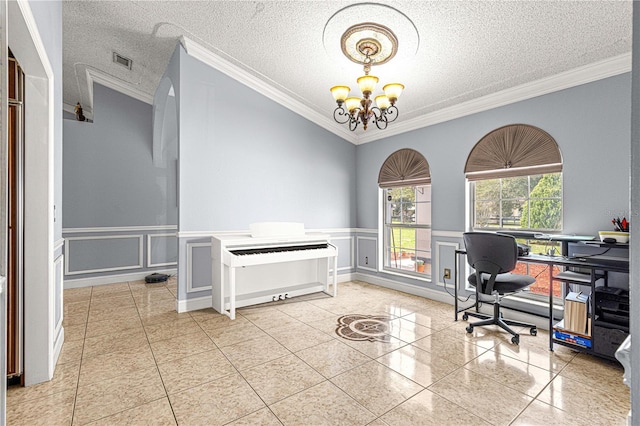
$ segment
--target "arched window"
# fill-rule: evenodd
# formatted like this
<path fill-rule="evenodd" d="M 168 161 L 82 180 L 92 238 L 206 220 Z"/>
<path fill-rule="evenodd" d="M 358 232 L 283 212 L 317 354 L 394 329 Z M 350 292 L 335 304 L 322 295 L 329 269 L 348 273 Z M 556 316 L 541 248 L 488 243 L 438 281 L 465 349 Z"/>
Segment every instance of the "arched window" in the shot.
<path fill-rule="evenodd" d="M 543 231 L 558 231 L 562 229 L 562 157 L 556 141 L 546 132 L 536 127 L 524 124 L 513 124 L 496 129 L 484 136 L 474 147 L 469 154 L 465 167 L 465 176 L 471 183 L 472 225 L 474 229 L 505 229 Z"/>
<path fill-rule="evenodd" d="M 379 173 L 378 183 L 384 194 L 383 198 L 384 226 L 383 232 L 384 256 L 384 269 L 411 275 L 427 278 L 431 276 L 431 179 L 429 165 L 423 155 L 413 149 L 401 149 L 390 155 L 383 164 Z"/>

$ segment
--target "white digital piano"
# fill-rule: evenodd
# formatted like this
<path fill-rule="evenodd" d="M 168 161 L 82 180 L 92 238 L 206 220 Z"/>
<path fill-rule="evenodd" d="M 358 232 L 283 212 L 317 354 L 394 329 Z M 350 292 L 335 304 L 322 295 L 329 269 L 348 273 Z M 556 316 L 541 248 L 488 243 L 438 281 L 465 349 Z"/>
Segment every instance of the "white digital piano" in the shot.
<path fill-rule="evenodd" d="M 234 320 L 236 308 L 267 302 L 287 299 L 291 297 L 323 291 L 334 297 L 337 291 L 337 248 L 329 243 L 329 235 L 318 233 L 306 233 L 302 223 L 279 222 L 263 222 L 250 225 L 250 234 L 221 234 L 212 237 L 212 306 L 218 312 L 227 315 Z"/>

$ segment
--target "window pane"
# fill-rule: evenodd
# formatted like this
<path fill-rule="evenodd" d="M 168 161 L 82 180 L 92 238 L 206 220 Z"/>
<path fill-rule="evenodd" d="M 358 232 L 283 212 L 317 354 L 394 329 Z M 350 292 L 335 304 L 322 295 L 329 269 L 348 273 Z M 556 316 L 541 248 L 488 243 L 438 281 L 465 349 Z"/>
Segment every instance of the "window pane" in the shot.
<path fill-rule="evenodd" d="M 522 198 L 526 198 L 528 194 L 529 188 L 529 181 L 528 176 L 523 176 L 519 177 L 506 178 L 502 179 L 502 198 L 505 199 Z"/>
<path fill-rule="evenodd" d="M 492 227 L 498 227 L 500 222 L 500 205 L 498 200 L 494 201 L 475 201 L 475 227 L 487 228 Z"/>
<path fill-rule="evenodd" d="M 384 264 L 386 268 L 422 275 L 429 276 L 431 269 L 430 263 L 431 255 L 431 230 L 422 226 L 431 226 L 431 188 L 429 184 L 424 186 L 395 188 L 384 190 L 384 202 L 385 226 L 384 235 L 385 259 Z"/>
<path fill-rule="evenodd" d="M 526 200 L 522 199 L 518 199 L 514 200 L 506 200 L 502 201 L 502 216 L 500 226 L 506 228 L 521 228 L 521 218 L 523 210 L 524 205 L 526 204 Z"/>
<path fill-rule="evenodd" d="M 531 200 L 529 204 L 530 228 L 545 230 L 556 230 L 561 228 L 561 219 L 562 215 L 561 200 L 551 199 L 547 200 Z"/>
<path fill-rule="evenodd" d="M 420 203 L 425 202 L 430 202 L 431 200 L 431 186 L 420 186 L 415 188 L 415 198 L 416 202 Z"/>
<path fill-rule="evenodd" d="M 405 224 L 410 224 L 415 223 L 416 217 L 416 208 L 414 203 L 412 202 L 406 202 L 404 203 L 403 204 L 403 212 L 402 210 L 403 219 L 402 223 Z"/>
<path fill-rule="evenodd" d="M 477 181 L 475 184 L 475 200 L 496 200 L 500 198 L 500 179 L 491 179 L 487 180 Z"/>
<path fill-rule="evenodd" d="M 531 191 L 530 198 L 560 198 L 562 193 L 562 188 L 561 181 L 559 172 L 553 174 L 549 174 L 542 176 L 536 181 L 535 186 L 532 180 L 532 187 Z"/>
<path fill-rule="evenodd" d="M 561 172 L 548 174 L 485 180 L 472 183 L 474 190 L 474 228 L 501 229 L 558 230 L 562 229 L 562 185 Z"/>
<path fill-rule="evenodd" d="M 424 253 L 428 253 L 430 258 L 431 244 L 431 229 L 416 229 L 416 233 L 415 250 Z"/>

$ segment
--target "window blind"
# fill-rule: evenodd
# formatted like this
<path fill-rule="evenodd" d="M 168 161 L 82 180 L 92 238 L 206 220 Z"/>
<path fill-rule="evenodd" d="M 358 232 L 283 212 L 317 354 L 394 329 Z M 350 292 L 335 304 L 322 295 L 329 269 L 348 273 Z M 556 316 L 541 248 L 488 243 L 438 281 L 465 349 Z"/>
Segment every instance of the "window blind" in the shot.
<path fill-rule="evenodd" d="M 548 133 L 534 126 L 522 124 L 515 124 L 498 128 L 485 135 L 474 147 L 468 156 L 464 171 L 467 179 L 472 180 L 490 179 L 562 172 L 562 159 L 560 151 L 556 142 Z"/>
<path fill-rule="evenodd" d="M 431 183 L 430 171 L 428 163 L 422 154 L 412 149 L 405 148 L 392 153 L 384 162 L 379 172 L 378 183 L 381 188 L 386 188 L 402 186 L 415 186 L 429 184 Z"/>

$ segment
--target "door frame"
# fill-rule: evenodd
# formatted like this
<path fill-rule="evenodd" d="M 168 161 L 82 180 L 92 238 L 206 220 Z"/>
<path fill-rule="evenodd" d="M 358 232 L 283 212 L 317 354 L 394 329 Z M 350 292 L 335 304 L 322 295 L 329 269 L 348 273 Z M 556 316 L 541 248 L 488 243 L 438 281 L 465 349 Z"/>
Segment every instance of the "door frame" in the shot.
<path fill-rule="evenodd" d="M 29 4 L 26 0 L 8 1 L 8 45 L 24 70 L 25 100 L 29 106 L 24 112 L 25 127 L 24 140 L 24 207 L 25 211 L 24 230 L 24 251 L 29 254 L 24 260 L 24 384 L 29 385 L 50 380 L 53 376 L 55 365 L 61 349 L 64 335 L 60 320 L 56 325 L 54 316 L 55 310 L 54 236 L 54 74 Z"/>

